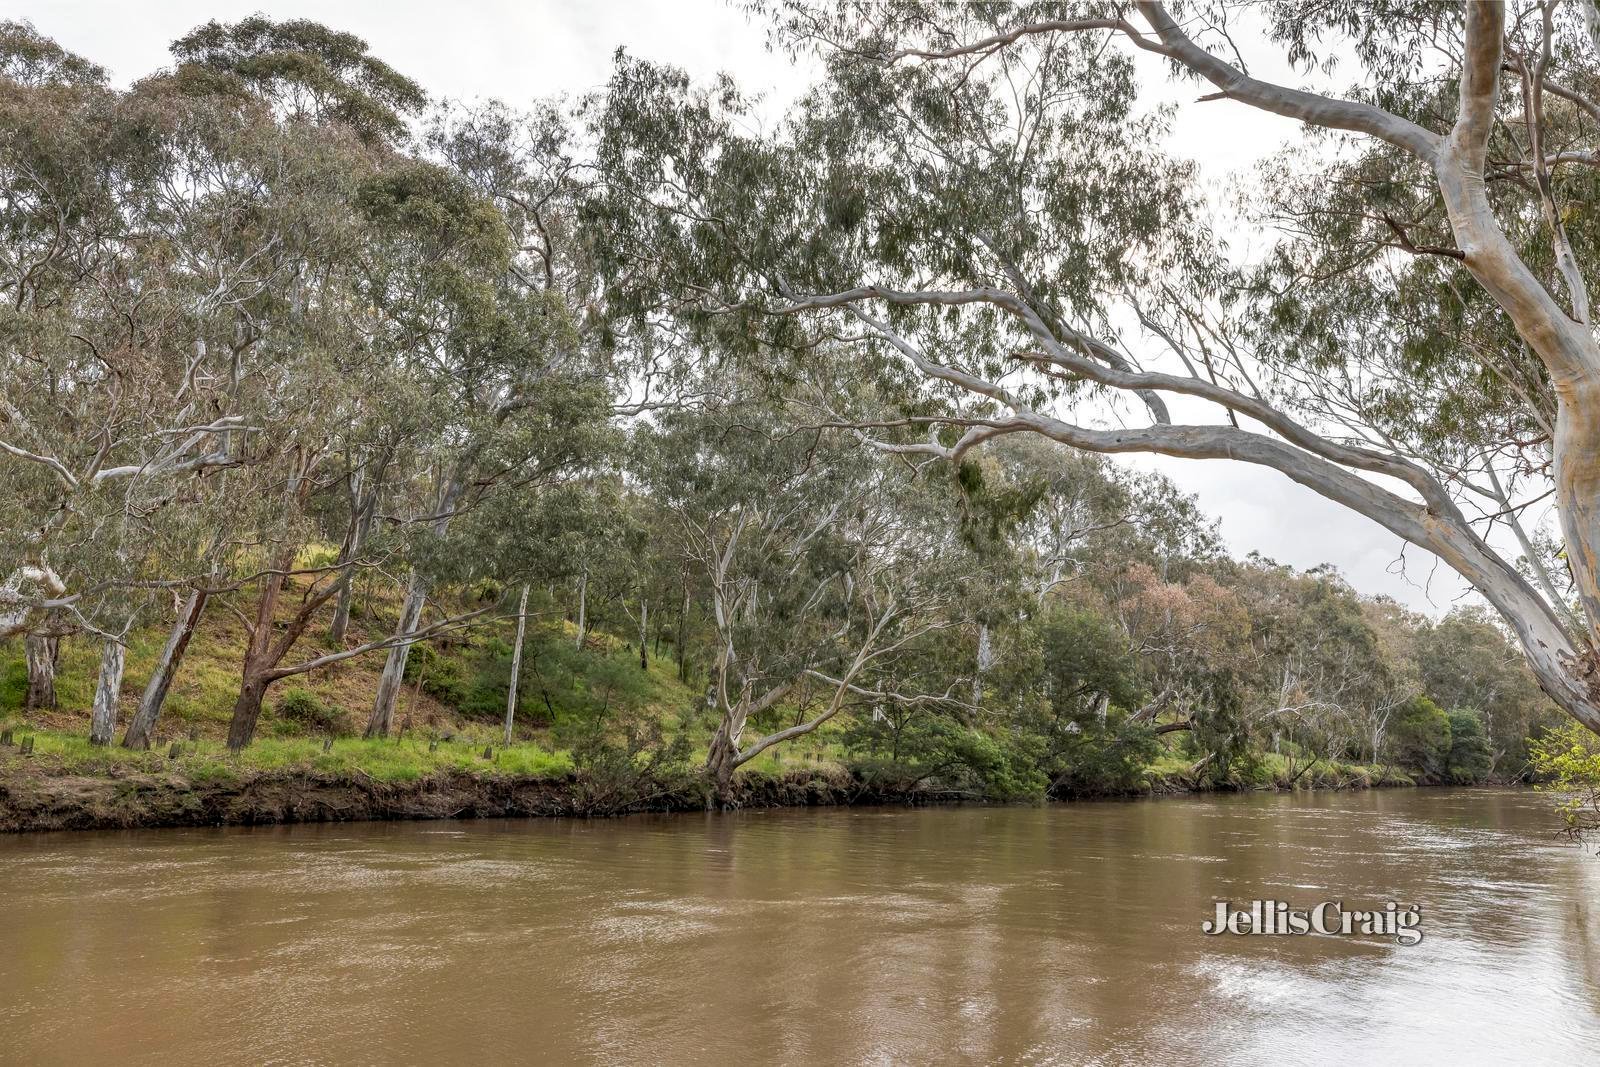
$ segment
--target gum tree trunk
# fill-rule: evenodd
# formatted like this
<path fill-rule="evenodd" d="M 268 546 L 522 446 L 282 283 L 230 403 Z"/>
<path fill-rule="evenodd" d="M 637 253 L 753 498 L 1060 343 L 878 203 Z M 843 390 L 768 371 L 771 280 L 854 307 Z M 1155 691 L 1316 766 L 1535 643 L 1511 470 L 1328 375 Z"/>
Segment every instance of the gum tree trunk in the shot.
<path fill-rule="evenodd" d="M 513 650 L 513 655 L 505 721 L 505 744 L 509 746 L 512 742 L 512 737 L 525 632 L 527 603 L 529 594 L 529 586 L 525 583 L 522 588 L 519 602 L 515 644 Z"/>
<path fill-rule="evenodd" d="M 244 659 L 240 692 L 233 711 L 229 730 L 228 745 L 231 750 L 237 751 L 247 746 L 252 739 L 261 712 L 262 700 L 268 681 L 266 675 L 272 654 L 273 625 L 287 570 L 292 566 L 294 551 L 286 547 L 277 554 L 273 561 L 271 572 L 265 576 Z"/>
<path fill-rule="evenodd" d="M 713 784 L 718 800 L 725 803 L 730 799 L 733 775 L 739 763 L 738 742 L 742 732 L 746 716 L 738 709 L 730 709 L 723 717 L 709 747 L 706 764 L 706 772 Z"/>
<path fill-rule="evenodd" d="M 191 592 L 181 608 L 122 742 L 124 747 L 132 749 L 148 749 L 153 742 L 157 721 L 187 648 L 192 638 L 209 596 L 207 592 L 197 589 Z"/>
<path fill-rule="evenodd" d="M 581 651 L 583 644 L 586 625 L 586 596 L 588 576 L 586 572 L 579 577 L 578 594 L 579 600 L 576 624 L 577 632 L 575 647 Z"/>
<path fill-rule="evenodd" d="M 365 731 L 366 738 L 387 737 L 391 729 L 394 711 L 401 688 L 411 643 L 403 643 L 390 647 L 381 676 L 372 713 Z M 397 638 L 416 631 L 426 599 L 424 580 L 413 571 L 408 585 L 407 594 L 396 631 Z"/>
<path fill-rule="evenodd" d="M 639 656 L 641 670 L 648 670 L 647 640 L 648 620 L 648 601 L 641 597 L 639 623 Z"/>
<path fill-rule="evenodd" d="M 52 709 L 58 706 L 55 686 L 60 637 L 54 634 L 30 633 L 25 637 L 25 652 L 28 681 L 25 703 L 25 710 Z"/>
<path fill-rule="evenodd" d="M 365 734 L 366 738 L 387 737 L 390 731 L 411 643 L 404 642 L 393 645 L 389 650 Z M 395 636 L 401 638 L 416 632 L 425 605 L 427 589 L 425 578 L 413 571 L 408 581 L 407 594 Z M 454 510 L 465 487 L 464 480 L 458 475 L 448 482 L 441 493 L 436 511 L 439 516 L 431 528 L 434 536 L 442 538 L 447 533 Z"/>
<path fill-rule="evenodd" d="M 349 534 L 341 551 L 339 563 L 350 566 L 359 558 L 369 536 L 376 512 L 376 488 L 363 493 L 367 480 L 359 469 L 352 477 L 351 496 L 355 512 Z M 355 585 L 352 573 L 344 581 L 339 590 L 330 629 L 330 641 L 336 648 L 344 644 L 348 631 Z"/>
<path fill-rule="evenodd" d="M 254 731 L 263 707 L 264 697 L 269 681 L 264 675 L 251 675 L 244 678 L 233 711 L 227 744 L 230 750 L 237 752 L 248 746 L 253 738 Z"/>
<path fill-rule="evenodd" d="M 107 638 L 103 642 L 98 681 L 93 706 L 89 743 L 96 745 L 109 745 L 116 727 L 119 697 L 125 665 L 125 646 L 119 639 Z"/>

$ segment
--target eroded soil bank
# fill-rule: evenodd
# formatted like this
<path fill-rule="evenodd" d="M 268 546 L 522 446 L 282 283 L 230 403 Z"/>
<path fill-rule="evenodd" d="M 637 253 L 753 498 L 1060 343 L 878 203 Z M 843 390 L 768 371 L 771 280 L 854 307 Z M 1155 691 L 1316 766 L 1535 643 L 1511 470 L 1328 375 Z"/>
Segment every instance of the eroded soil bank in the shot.
<path fill-rule="evenodd" d="M 556 778 L 446 774 L 403 783 L 383 782 L 366 777 L 264 772 L 220 783 L 194 782 L 178 774 L 102 776 L 53 775 L 24 770 L 0 777 L 0 832 L 236 825 L 348 821 L 549 816 L 607 816 L 637 812 L 702 810 L 717 803 L 699 784 L 616 791 L 576 775 Z M 932 802 L 949 798 L 928 790 L 872 788 L 842 773 L 795 771 L 776 777 L 753 777 L 736 781 L 728 806 L 767 807 Z"/>
<path fill-rule="evenodd" d="M 118 829 L 359 821 L 562 816 L 601 817 L 643 812 L 691 811 L 719 807 L 758 808 L 971 802 L 979 798 L 923 786 L 867 783 L 841 770 L 797 769 L 778 775 L 752 775 L 736 778 L 731 795 L 718 800 L 702 782 L 614 786 L 577 774 L 555 777 L 446 773 L 407 782 L 385 782 L 360 774 L 325 775 L 305 772 L 259 772 L 222 781 L 195 781 L 181 774 L 124 773 L 96 776 L 48 773 L 44 768 L 13 767 L 0 777 L 0 833 L 93 829 Z M 1192 781 L 1162 780 L 1127 796 L 1215 791 Z M 1326 783 L 1329 788 L 1352 789 L 1413 784 L 1407 779 L 1348 780 Z"/>

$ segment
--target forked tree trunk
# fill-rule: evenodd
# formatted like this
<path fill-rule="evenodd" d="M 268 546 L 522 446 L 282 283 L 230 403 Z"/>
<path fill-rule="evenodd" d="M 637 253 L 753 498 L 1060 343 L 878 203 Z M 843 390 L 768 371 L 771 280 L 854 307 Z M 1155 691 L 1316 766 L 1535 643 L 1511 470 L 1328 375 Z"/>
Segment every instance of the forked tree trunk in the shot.
<path fill-rule="evenodd" d="M 152 745 L 159 716 L 209 596 L 207 592 L 197 589 L 192 591 L 181 607 L 123 740 L 122 746 L 133 749 L 147 749 Z"/>
<path fill-rule="evenodd" d="M 512 742 L 515 712 L 517 703 L 520 669 L 523 652 L 529 585 L 523 584 L 519 602 L 515 644 L 513 650 L 513 655 L 505 720 L 505 744 L 509 746 Z"/>
<path fill-rule="evenodd" d="M 119 698 L 125 664 L 125 646 L 119 639 L 107 638 L 103 642 L 98 681 L 94 699 L 89 740 L 93 745 L 107 745 L 111 742 L 116 726 Z"/>
<path fill-rule="evenodd" d="M 405 642 L 391 646 L 381 676 L 371 715 L 365 733 L 366 738 L 387 737 L 391 728 L 412 642 Z M 426 580 L 413 570 L 408 580 L 407 592 L 395 636 L 402 639 L 416 631 L 425 605 L 427 590 Z M 457 474 L 446 484 L 440 496 L 437 511 L 438 517 L 432 525 L 432 535 L 442 538 L 447 533 L 456 506 L 465 487 L 464 479 Z"/>
<path fill-rule="evenodd" d="M 714 786 L 719 802 L 727 803 L 731 798 L 731 785 L 734 773 L 740 762 L 739 744 L 748 716 L 742 701 L 738 706 L 725 710 L 709 746 L 705 769 Z"/>
<path fill-rule="evenodd" d="M 268 680 L 266 676 L 272 656 L 273 625 L 279 599 L 294 557 L 293 548 L 285 547 L 279 551 L 272 561 L 271 573 L 264 576 L 262 590 L 244 658 L 240 691 L 230 722 L 228 745 L 231 750 L 237 751 L 247 746 L 253 738 L 261 710 L 262 700 Z"/>
<path fill-rule="evenodd" d="M 372 712 L 365 733 L 366 738 L 387 737 L 391 729 L 397 700 L 400 692 L 411 643 L 402 643 L 390 648 L 381 674 Z M 414 571 L 408 584 L 407 594 L 396 630 L 396 637 L 402 637 L 417 630 L 426 598 L 424 580 Z"/>
<path fill-rule="evenodd" d="M 57 708 L 56 681 L 60 637 L 52 634 L 29 633 L 24 640 L 28 682 L 25 703 L 25 710 L 52 709 Z"/>

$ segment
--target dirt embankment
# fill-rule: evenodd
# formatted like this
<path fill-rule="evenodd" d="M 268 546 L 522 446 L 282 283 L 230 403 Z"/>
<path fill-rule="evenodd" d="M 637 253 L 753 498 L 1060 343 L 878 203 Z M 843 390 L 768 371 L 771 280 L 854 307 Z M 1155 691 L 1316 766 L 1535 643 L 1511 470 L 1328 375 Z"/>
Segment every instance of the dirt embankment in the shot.
<path fill-rule="evenodd" d="M 606 816 L 633 812 L 702 810 L 718 804 L 699 783 L 612 787 L 578 776 L 543 778 L 447 774 L 405 783 L 382 782 L 363 776 L 324 776 L 302 773 L 263 773 L 224 782 L 194 782 L 180 775 L 72 776 L 23 771 L 0 778 L 0 833 L 80 829 L 113 829 L 382 820 L 546 816 Z M 754 808 L 882 803 L 926 803 L 948 798 L 921 790 L 873 788 L 841 772 L 792 771 L 776 777 L 754 777 L 737 781 L 725 806 Z"/>
<path fill-rule="evenodd" d="M 450 772 L 407 782 L 384 782 L 361 773 L 332 775 L 307 772 L 259 772 L 218 781 L 194 780 L 181 773 L 155 774 L 123 772 L 93 776 L 53 773 L 47 767 L 13 766 L 0 775 L 0 833 L 86 829 L 117 829 L 355 821 L 522 817 L 587 817 L 710 809 L 983 802 L 978 796 L 918 785 L 867 782 L 841 769 L 794 769 L 779 775 L 749 775 L 736 778 L 731 794 L 719 800 L 703 781 L 689 777 L 670 783 L 630 780 L 616 783 L 577 773 L 561 777 L 528 777 Z M 1142 789 L 1071 796 L 1075 800 L 1110 796 L 1171 795 L 1232 789 L 1176 775 L 1149 780 Z M 1305 788 L 1344 790 L 1414 785 L 1402 775 L 1335 774 L 1303 782 Z M 1284 790 L 1282 782 L 1254 787 Z"/>

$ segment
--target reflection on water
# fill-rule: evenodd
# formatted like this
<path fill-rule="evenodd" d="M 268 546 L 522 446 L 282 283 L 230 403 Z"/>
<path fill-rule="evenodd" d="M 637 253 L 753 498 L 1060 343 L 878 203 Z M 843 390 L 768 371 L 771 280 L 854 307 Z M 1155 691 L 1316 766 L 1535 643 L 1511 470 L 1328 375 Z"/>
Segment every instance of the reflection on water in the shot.
<path fill-rule="evenodd" d="M 1591 1062 L 1600 1038 L 1600 928 L 1595 911 L 1600 859 L 1552 840 L 1544 801 L 1523 793 L 1411 790 L 1305 796 L 1265 795 L 1025 808 L 799 811 L 587 821 L 502 821 L 30 836 L 0 840 L 0 1061 L 22 1063 L 798 1063 L 1231 1064 Z M 1421 903 L 1425 940 L 1412 948 L 1377 939 L 1205 937 L 1199 929 L 1218 899 Z"/>

